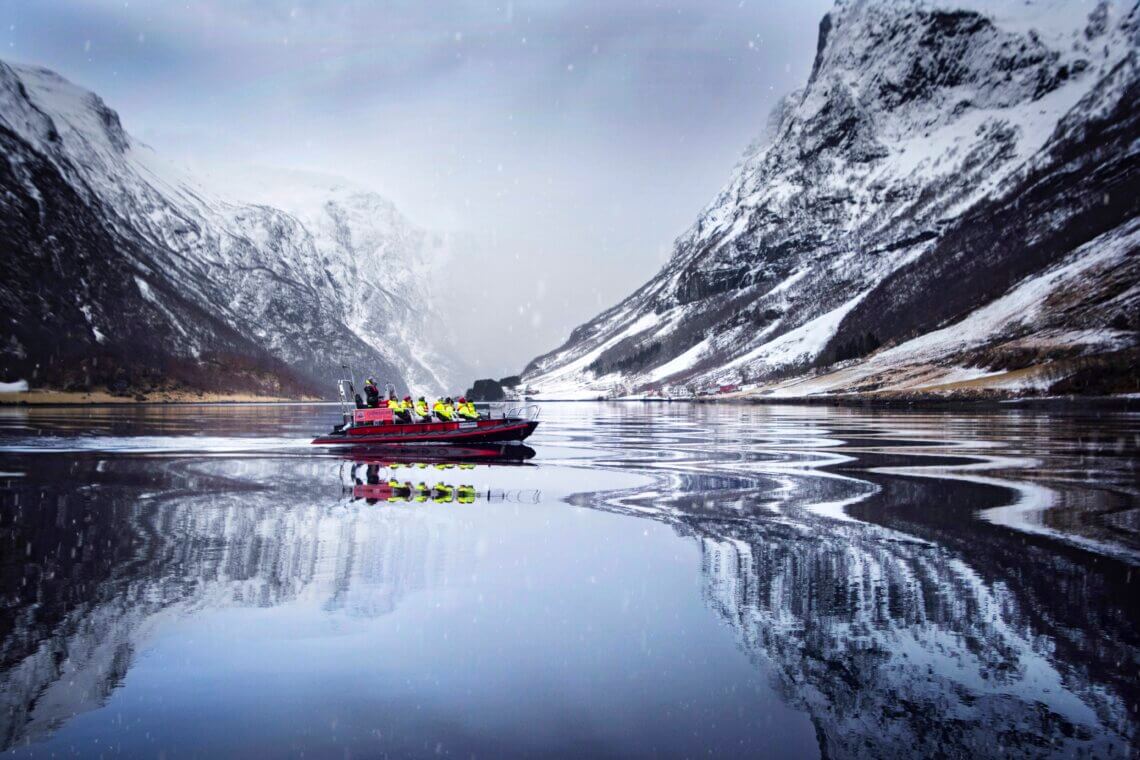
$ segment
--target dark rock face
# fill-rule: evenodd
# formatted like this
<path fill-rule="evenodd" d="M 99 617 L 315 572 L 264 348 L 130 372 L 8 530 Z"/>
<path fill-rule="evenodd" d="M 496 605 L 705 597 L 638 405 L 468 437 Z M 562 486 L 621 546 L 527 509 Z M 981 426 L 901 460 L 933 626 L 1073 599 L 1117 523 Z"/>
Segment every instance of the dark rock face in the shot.
<path fill-rule="evenodd" d="M 465 396 L 470 400 L 480 402 L 489 402 L 500 401 L 505 398 L 505 393 L 503 387 L 498 381 L 489 378 L 475 381 L 474 385 L 466 391 Z"/>
<path fill-rule="evenodd" d="M 555 394 L 688 385 L 716 386 L 745 376 L 760 382 L 858 361 L 977 314 L 953 347 L 947 337 L 892 353 L 892 366 L 972 367 L 982 351 L 1020 335 L 1083 356 L 1111 354 L 1137 341 L 1111 324 L 1119 313 L 1134 311 L 1140 296 L 1130 284 L 1114 290 L 1136 241 L 1129 223 L 1138 216 L 1136 186 L 1138 6 L 1057 6 L 1046 20 L 1031 15 L 993 19 L 964 0 L 962 10 L 931 10 L 915 2 L 840 3 L 821 23 L 817 56 L 806 88 L 783 100 L 725 188 L 676 244 L 673 258 L 653 279 L 621 303 L 575 330 L 565 345 L 529 363 L 523 378 L 535 389 Z M 1039 275 L 1052 285 L 1027 292 L 1021 309 L 989 320 L 979 311 Z M 1056 307 L 1062 293 L 1078 289 L 1110 301 L 1093 320 Z M 1082 266 L 1112 247 L 1114 265 Z"/>

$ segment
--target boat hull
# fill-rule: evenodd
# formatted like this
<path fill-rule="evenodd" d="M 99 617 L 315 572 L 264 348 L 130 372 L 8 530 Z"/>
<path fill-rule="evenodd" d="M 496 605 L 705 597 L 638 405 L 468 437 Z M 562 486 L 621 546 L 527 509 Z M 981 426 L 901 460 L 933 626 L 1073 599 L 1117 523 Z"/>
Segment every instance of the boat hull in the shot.
<path fill-rule="evenodd" d="M 483 444 L 410 444 L 388 447 L 379 447 L 364 445 L 339 449 L 338 454 L 345 459 L 356 464 L 378 465 L 387 467 L 393 464 L 501 464 L 505 465 L 524 464 L 536 454 L 535 449 L 516 441 L 510 442 Z"/>
<path fill-rule="evenodd" d="M 447 444 L 459 443 L 468 444 L 498 443 L 524 440 L 533 433 L 538 424 L 536 420 L 516 419 L 489 419 L 476 421 L 452 422 L 404 423 L 354 426 L 343 432 L 335 433 L 313 439 L 312 444 L 328 446 L 347 447 L 440 443 Z"/>

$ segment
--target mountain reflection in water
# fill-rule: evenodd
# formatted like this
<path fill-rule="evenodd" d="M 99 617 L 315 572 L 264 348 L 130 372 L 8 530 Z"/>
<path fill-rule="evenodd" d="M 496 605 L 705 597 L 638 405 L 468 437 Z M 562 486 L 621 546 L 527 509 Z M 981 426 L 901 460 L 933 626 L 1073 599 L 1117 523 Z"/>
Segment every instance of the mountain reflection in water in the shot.
<path fill-rule="evenodd" d="M 451 644 L 419 653 L 442 662 L 453 645 L 488 663 L 469 667 L 481 693 L 467 696 L 453 683 L 416 688 L 416 702 L 447 692 L 429 725 L 402 716 L 376 745 L 363 743 L 370 716 L 343 717 L 335 747 L 325 738 L 281 739 L 268 719 L 249 728 L 259 746 L 321 754 L 386 751 L 400 754 L 568 752 L 683 755 L 705 748 L 800 752 L 804 736 L 827 757 L 1135 754 L 1140 713 L 1140 607 L 1132 578 L 1140 561 L 1137 473 L 1140 421 L 1135 415 L 891 413 L 835 409 L 551 404 L 533 441 L 537 456 L 462 454 L 423 457 L 313 452 L 296 443 L 331 414 L 327 408 L 298 406 L 261 410 L 252 426 L 241 408 L 0 411 L 0 746 L 35 754 L 104 736 L 113 717 L 100 708 L 129 698 L 139 658 L 187 645 L 173 633 L 225 610 L 290 610 L 314 677 L 335 678 L 314 650 L 376 622 L 445 610 L 432 623 Z M 713 696 L 720 670 L 745 680 L 713 629 L 669 619 L 662 605 L 684 603 L 685 586 L 657 588 L 648 568 L 667 565 L 678 541 L 693 548 L 699 593 L 751 672 L 773 691 Z M 597 692 L 589 729 L 566 724 L 566 711 L 587 710 L 570 685 L 549 707 L 527 693 L 574 670 L 641 684 L 624 695 Z M 684 677 L 646 674 L 654 646 L 630 641 L 638 630 L 667 640 L 701 636 L 710 664 L 670 661 Z M 492 649 L 479 626 L 445 612 L 473 595 L 491 609 L 477 613 L 544 629 L 499 633 Z M 643 619 L 624 623 L 592 619 L 595 602 L 626 585 L 644 596 Z M 409 712 L 411 696 L 391 685 L 355 698 Z M 146 741 L 118 734 L 130 751 L 178 742 L 153 728 Z M 522 649 L 546 635 L 558 644 L 547 661 L 531 661 Z M 637 545 L 645 519 L 675 535 Z M 765 730 L 741 706 L 754 699 L 778 728 Z M 630 653 L 605 668 L 595 661 L 606 649 Z M 575 562 L 597 569 L 585 583 L 568 569 Z M 780 728 L 779 709 L 807 718 Z M 508 712 L 522 698 L 531 726 Z M 561 633 L 537 618 L 560 615 Z M 214 737 L 215 751 L 242 751 Z M 310 627 L 335 620 L 335 632 Z M 416 500 L 419 482 L 434 491 Z"/>

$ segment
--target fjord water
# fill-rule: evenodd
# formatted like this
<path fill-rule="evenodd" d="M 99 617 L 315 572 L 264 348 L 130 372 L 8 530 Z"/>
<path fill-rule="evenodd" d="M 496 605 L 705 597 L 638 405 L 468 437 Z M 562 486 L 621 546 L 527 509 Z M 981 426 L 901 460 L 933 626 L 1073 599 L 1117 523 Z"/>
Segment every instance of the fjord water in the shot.
<path fill-rule="evenodd" d="M 15 755 L 316 756 L 695 755 L 770 756 L 1129 756 L 1140 725 L 1140 497 L 1137 492 L 1140 418 L 1125 413 L 873 411 L 813 407 L 548 403 L 525 462 L 317 451 L 307 442 L 337 417 L 329 405 L 0 409 L 0 747 Z M 368 488 L 389 479 L 444 485 L 419 503 Z M 474 486 L 475 499 L 456 500 L 459 486 Z"/>

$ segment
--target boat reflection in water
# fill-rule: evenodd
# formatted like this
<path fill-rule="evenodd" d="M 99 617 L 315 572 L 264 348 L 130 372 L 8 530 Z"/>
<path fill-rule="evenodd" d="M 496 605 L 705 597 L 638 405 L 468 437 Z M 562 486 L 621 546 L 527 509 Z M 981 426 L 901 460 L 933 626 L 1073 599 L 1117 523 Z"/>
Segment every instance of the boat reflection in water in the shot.
<path fill-rule="evenodd" d="M 362 446 L 339 451 L 338 455 L 352 462 L 430 464 L 501 465 L 523 464 L 534 458 L 536 451 L 525 444 L 510 443 L 457 446 L 434 445 L 410 446 Z"/>
<path fill-rule="evenodd" d="M 371 504 L 381 503 L 444 504 L 448 503 L 471 504 L 478 499 L 537 503 L 540 499 L 538 490 L 495 491 L 490 489 L 481 491 L 470 483 L 453 483 L 453 479 L 470 473 L 479 465 L 523 465 L 536 454 L 532 448 L 519 444 L 452 447 L 438 446 L 408 447 L 362 447 L 341 455 L 352 463 L 350 474 L 352 499 L 362 499 Z"/>

